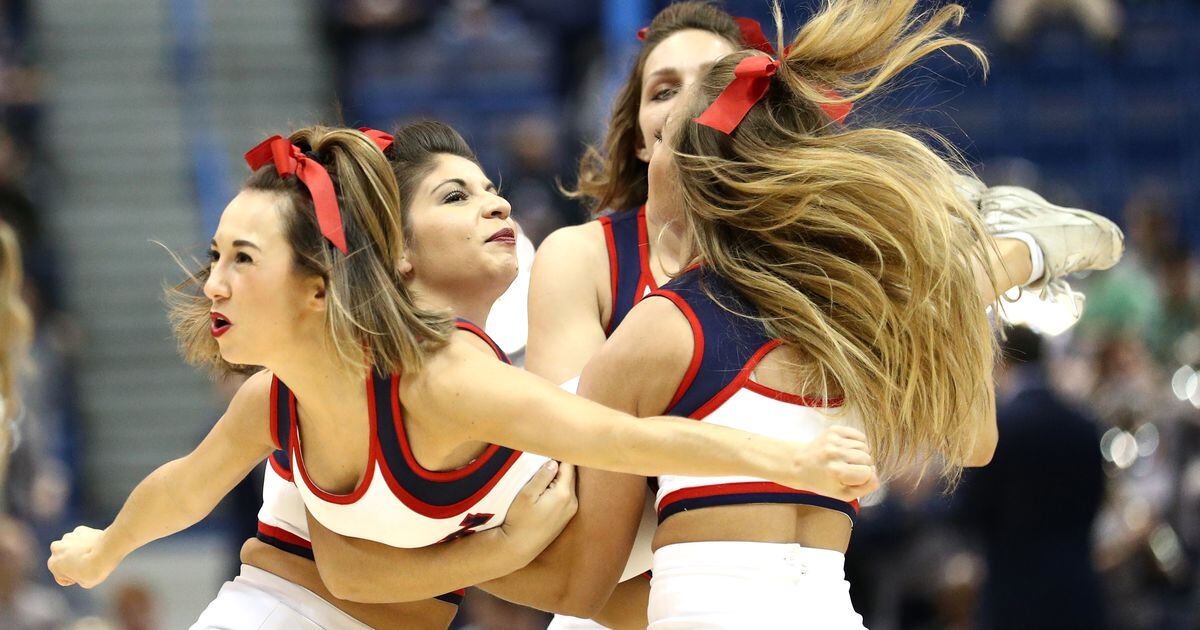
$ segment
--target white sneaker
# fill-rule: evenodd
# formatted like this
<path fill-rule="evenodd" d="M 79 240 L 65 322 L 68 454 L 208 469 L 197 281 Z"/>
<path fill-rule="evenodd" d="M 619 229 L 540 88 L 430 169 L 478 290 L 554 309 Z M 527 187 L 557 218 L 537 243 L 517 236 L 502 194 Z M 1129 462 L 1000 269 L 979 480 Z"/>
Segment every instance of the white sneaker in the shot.
<path fill-rule="evenodd" d="M 1042 249 L 1045 265 L 1045 273 L 1027 287 L 1036 290 L 1042 290 L 1052 280 L 1080 271 L 1108 269 L 1118 262 L 1124 250 L 1124 234 L 1114 223 L 1092 212 L 1053 205 L 1029 189 L 1013 186 L 998 186 L 987 189 L 982 195 L 980 209 L 990 233 L 996 234 L 1023 232 L 1029 234 Z"/>

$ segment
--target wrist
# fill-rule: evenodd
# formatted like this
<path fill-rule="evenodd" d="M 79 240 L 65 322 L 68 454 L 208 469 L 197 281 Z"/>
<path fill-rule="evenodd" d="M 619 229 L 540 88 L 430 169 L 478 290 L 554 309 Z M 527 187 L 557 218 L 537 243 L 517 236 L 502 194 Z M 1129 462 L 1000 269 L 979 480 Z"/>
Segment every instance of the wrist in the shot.
<path fill-rule="evenodd" d="M 130 545 L 127 539 L 118 532 L 114 532 L 111 527 L 103 531 L 95 548 L 97 556 L 106 563 L 114 567 L 122 561 L 135 547 Z"/>
<path fill-rule="evenodd" d="M 528 564 L 539 555 L 541 549 L 533 537 L 520 533 L 521 528 L 517 528 L 516 533 L 509 528 L 509 524 L 506 522 L 500 526 L 481 533 L 484 534 L 494 534 L 496 541 L 502 552 L 500 556 L 509 561 L 510 572 L 518 570 Z"/>

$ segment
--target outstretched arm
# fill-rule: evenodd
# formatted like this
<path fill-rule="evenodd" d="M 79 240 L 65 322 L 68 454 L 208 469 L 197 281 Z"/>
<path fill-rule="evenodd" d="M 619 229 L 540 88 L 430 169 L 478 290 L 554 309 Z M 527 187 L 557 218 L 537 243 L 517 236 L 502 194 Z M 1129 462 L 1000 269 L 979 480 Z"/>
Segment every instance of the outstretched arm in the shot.
<path fill-rule="evenodd" d="M 308 526 L 317 567 L 322 580 L 336 598 L 363 603 L 385 603 L 424 600 L 505 575 L 523 567 L 549 544 L 575 513 L 574 470 L 570 465 L 559 466 L 552 460 L 536 473 L 518 495 L 501 526 L 447 542 L 420 548 L 402 549 L 367 540 L 342 536 L 326 528 L 309 513 Z"/>
<path fill-rule="evenodd" d="M 596 617 L 610 600 L 635 538 L 646 491 L 645 478 L 585 468 L 580 470 L 579 511 L 560 537 L 536 560 L 517 573 L 480 587 L 508 600 L 546 610 L 584 617 Z M 619 411 L 638 416 L 651 416 L 667 408 L 690 363 L 693 342 L 689 325 L 680 312 L 665 299 L 646 299 L 635 308 L 584 371 L 579 394 Z M 823 450 L 824 439 L 813 442 L 823 446 L 805 452 L 826 479 L 836 478 L 831 469 L 858 469 L 839 458 L 835 462 L 815 453 Z M 690 448 L 686 443 L 676 443 L 665 457 L 705 459 L 708 454 Z M 874 488 L 852 488 L 836 483 L 839 492 L 858 496 Z M 861 468 L 867 479 L 875 479 L 867 464 Z M 691 426 L 704 427 L 704 423 L 682 419 Z M 617 614 L 616 607 L 605 612 Z"/>
<path fill-rule="evenodd" d="M 136 487 L 111 525 L 102 531 L 81 526 L 52 544 L 48 566 L 60 585 L 78 584 L 88 589 L 102 582 L 128 554 L 147 543 L 185 529 L 206 516 L 231 489 L 275 449 L 269 430 L 269 398 L 271 375 L 264 371 L 253 376 L 242 385 L 224 414 L 200 445 L 188 455 L 160 466 Z"/>
<path fill-rule="evenodd" d="M 468 438 L 536 453 L 582 466 L 644 476 L 671 474 L 698 476 L 749 475 L 847 500 L 857 497 L 862 489 L 847 487 L 827 474 L 822 446 L 815 443 L 786 442 L 747 432 L 680 418 L 660 416 L 639 420 L 630 415 L 565 392 L 538 377 L 489 359 L 460 344 L 452 343 L 434 357 L 403 394 L 409 407 L 458 425 Z M 643 373 L 647 353 L 642 350 L 626 366 L 626 374 Z M 636 309 L 675 309 L 665 300 L 650 298 L 640 303 Z M 859 485 L 874 477 L 868 465 L 853 470 Z"/>

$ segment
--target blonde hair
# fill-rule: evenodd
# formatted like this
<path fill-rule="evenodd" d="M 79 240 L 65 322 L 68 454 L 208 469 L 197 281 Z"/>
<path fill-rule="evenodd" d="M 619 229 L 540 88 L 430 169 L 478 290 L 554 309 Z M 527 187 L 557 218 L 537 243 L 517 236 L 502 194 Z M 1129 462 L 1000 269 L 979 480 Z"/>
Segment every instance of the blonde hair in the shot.
<path fill-rule="evenodd" d="M 915 0 L 827 0 L 793 40 L 766 93 L 730 136 L 693 121 L 732 81 L 736 64 L 754 51 L 735 52 L 715 64 L 673 115 L 682 118 L 671 142 L 693 253 L 755 304 L 768 329 L 804 358 L 802 386 L 842 397 L 862 415 L 874 456 L 884 476 L 910 464 L 924 468 L 940 454 L 944 476 L 955 480 L 992 405 L 991 375 L 995 341 L 979 300 L 971 263 L 986 260 L 984 228 L 972 208 L 955 193 L 955 168 L 915 137 L 894 129 L 845 127 L 832 121 L 819 104 L 862 100 L 928 53 L 960 45 L 986 65 L 981 49 L 942 31 L 960 20 L 964 10 L 956 5 L 914 14 Z M 776 3 L 776 23 L 782 33 L 782 19 Z"/>
<path fill-rule="evenodd" d="M 321 235 L 310 195 L 297 177 L 280 177 L 270 164 L 255 171 L 244 184 L 242 189 L 277 193 L 286 202 L 280 205 L 285 237 L 293 249 L 295 272 L 320 277 L 326 282 L 327 331 L 334 353 L 348 366 L 364 369 L 369 366 L 387 375 L 420 370 L 427 354 L 445 345 L 453 328 L 450 314 L 420 309 L 400 277 L 399 264 L 406 246 L 401 223 L 401 202 L 393 168 L 372 140 L 354 129 L 313 126 L 295 131 L 289 139 L 326 168 L 336 190 L 350 254 L 343 256 Z M 210 334 L 210 302 L 201 292 L 208 275 L 207 268 L 191 274 L 180 284 L 167 290 L 170 318 L 183 355 L 191 363 L 209 367 L 219 372 L 252 371 L 254 367 L 230 365 L 221 358 L 217 344 Z"/>
<path fill-rule="evenodd" d="M 11 424 L 17 417 L 21 404 L 17 381 L 18 375 L 24 370 L 28 347 L 31 341 L 33 327 L 31 314 L 21 293 L 23 280 L 21 253 L 16 234 L 9 224 L 0 221 L 0 496 L 3 496 L 3 487 L 12 437 Z"/>
<path fill-rule="evenodd" d="M 639 207 L 647 198 L 647 164 L 636 156 L 642 136 L 638 120 L 645 63 L 650 53 L 667 38 L 682 30 L 703 30 L 724 38 L 735 48 L 742 48 L 744 44 L 739 26 L 728 13 L 708 2 L 687 1 L 671 4 L 658 13 L 647 28 L 641 49 L 628 77 L 615 99 L 602 149 L 589 145 L 580 160 L 577 189 L 563 191 L 569 197 L 583 200 L 593 215 L 608 209 L 620 211 Z"/>

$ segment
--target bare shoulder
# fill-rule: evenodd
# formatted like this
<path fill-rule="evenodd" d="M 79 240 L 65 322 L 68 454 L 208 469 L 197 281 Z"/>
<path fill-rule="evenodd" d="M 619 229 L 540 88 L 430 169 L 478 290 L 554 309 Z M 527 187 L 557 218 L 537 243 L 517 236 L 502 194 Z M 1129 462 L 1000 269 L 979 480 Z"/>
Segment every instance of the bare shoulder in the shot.
<path fill-rule="evenodd" d="M 231 400 L 221 421 L 244 436 L 251 436 L 257 441 L 273 444 L 270 426 L 270 408 L 273 374 L 267 370 L 262 370 L 249 377 L 239 388 Z"/>
<path fill-rule="evenodd" d="M 269 415 L 269 411 L 273 374 L 268 370 L 264 369 L 250 376 L 238 389 L 229 404 L 229 411 L 241 414 L 253 414 L 258 413 L 265 416 Z"/>
<path fill-rule="evenodd" d="M 651 296 L 636 305 L 587 366 L 581 378 L 580 392 L 607 404 L 621 390 L 625 390 L 624 396 L 634 395 L 638 401 L 637 409 L 641 415 L 661 413 L 669 403 L 692 361 L 694 342 L 690 324 L 682 312 L 669 300 Z"/>
<path fill-rule="evenodd" d="M 551 252 L 569 255 L 602 255 L 607 257 L 607 248 L 603 228 L 600 221 L 592 220 L 581 224 L 563 227 L 554 231 L 544 239 L 538 250 L 539 256 L 544 250 Z"/>
<path fill-rule="evenodd" d="M 560 228 L 546 237 L 538 248 L 534 263 L 535 269 L 550 270 L 557 276 L 567 275 L 577 279 L 583 274 L 600 278 L 606 277 L 608 252 L 603 229 L 599 221 L 590 221 L 583 224 Z M 605 273 L 597 274 L 598 270 Z"/>
<path fill-rule="evenodd" d="M 496 354 L 494 350 L 484 339 L 472 332 L 460 329 L 456 329 L 451 337 L 455 346 L 460 346 L 473 349 L 484 354 L 489 357 L 495 358 Z"/>

